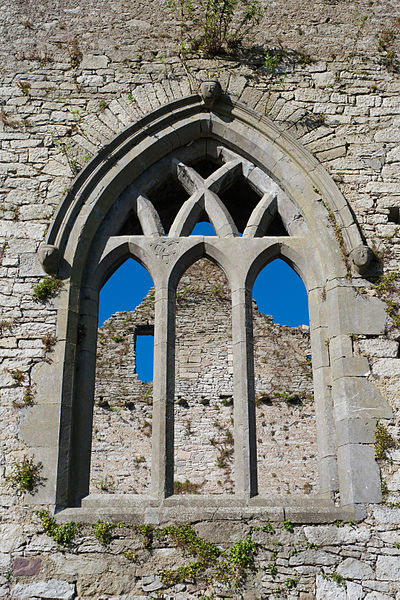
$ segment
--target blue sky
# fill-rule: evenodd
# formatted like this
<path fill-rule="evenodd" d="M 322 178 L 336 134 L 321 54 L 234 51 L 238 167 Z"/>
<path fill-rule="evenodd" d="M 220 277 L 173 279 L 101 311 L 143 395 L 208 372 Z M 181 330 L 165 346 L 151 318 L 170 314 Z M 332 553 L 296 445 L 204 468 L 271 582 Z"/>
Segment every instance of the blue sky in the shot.
<path fill-rule="evenodd" d="M 309 323 L 307 294 L 302 280 L 284 261 L 277 259 L 268 265 L 262 270 L 257 278 L 253 288 L 253 296 L 257 303 L 259 311 L 273 316 L 274 321 L 283 325 L 296 326 Z M 151 277 L 139 263 L 132 259 L 128 259 L 109 279 L 103 287 L 100 293 L 99 314 L 99 325 L 117 311 L 133 310 L 143 299 L 153 284 Z M 153 336 L 138 336 L 137 343 L 137 370 L 140 378 L 144 381 L 151 381 L 153 368 Z M 194 227 L 193 234 L 202 235 L 216 235 L 210 223 L 199 223 Z"/>

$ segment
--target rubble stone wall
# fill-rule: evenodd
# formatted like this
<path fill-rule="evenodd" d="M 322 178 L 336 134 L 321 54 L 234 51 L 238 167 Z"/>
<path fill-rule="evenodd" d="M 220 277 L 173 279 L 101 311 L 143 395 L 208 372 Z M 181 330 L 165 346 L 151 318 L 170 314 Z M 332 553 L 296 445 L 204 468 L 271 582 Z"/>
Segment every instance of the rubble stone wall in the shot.
<path fill-rule="evenodd" d="M 179 24 L 173 12 L 157 0 L 133 3 L 126 0 L 37 2 L 31 0 L 4 3 L 1 10 L 0 159 L 0 415 L 1 419 L 0 538 L 0 598 L 136 600 L 158 596 L 180 600 L 211 597 L 257 598 L 383 600 L 400 598 L 399 465 L 400 368 L 398 306 L 399 296 L 400 156 L 399 3 L 392 1 L 313 0 L 307 3 L 291 0 L 267 3 L 263 21 L 235 52 L 215 57 L 179 54 Z M 35 399 L 35 380 L 44 361 L 56 360 L 56 300 L 43 304 L 32 300 L 32 287 L 44 276 L 35 256 L 58 206 L 80 168 L 119 132 L 156 107 L 196 91 L 201 80 L 216 75 L 229 95 L 268 117 L 312 152 L 334 179 L 355 214 L 367 242 L 378 257 L 365 284 L 368 294 L 385 298 L 389 314 L 385 334 L 374 338 L 353 338 L 354 349 L 370 360 L 370 377 L 393 409 L 393 419 L 383 424 L 392 437 L 380 460 L 385 503 L 367 507 L 368 516 L 361 524 L 295 524 L 293 533 L 283 526 L 284 514 L 278 514 L 273 534 L 262 520 L 235 522 L 227 515 L 195 524 L 198 534 L 226 548 L 250 535 L 258 545 L 254 571 L 248 569 L 243 588 L 228 592 L 217 584 L 193 583 L 191 577 L 165 590 L 159 578 L 163 568 L 176 568 L 192 561 L 173 540 L 159 536 L 151 548 L 142 533 L 120 527 L 113 530 L 110 545 L 97 541 L 91 526 L 82 527 L 69 549 L 48 537 L 34 512 L 34 495 L 18 493 L 10 478 L 27 451 L 19 433 Z M 278 74 L 264 68 L 267 50 L 283 51 Z M 46 437 L 48 414 L 44 410 L 42 427 L 36 436 Z M 142 424 L 150 420 L 150 407 L 143 405 Z M 149 445 L 139 456 L 149 456 Z M 110 421 L 118 413 L 107 412 Z M 121 375 L 126 356 L 121 357 Z"/>

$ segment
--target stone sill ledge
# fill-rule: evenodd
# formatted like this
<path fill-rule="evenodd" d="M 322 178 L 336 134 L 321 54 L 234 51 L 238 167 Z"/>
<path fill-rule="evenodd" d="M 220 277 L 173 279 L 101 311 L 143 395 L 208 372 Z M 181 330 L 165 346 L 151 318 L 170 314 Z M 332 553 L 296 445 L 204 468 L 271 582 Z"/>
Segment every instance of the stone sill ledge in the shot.
<path fill-rule="evenodd" d="M 137 495 L 94 494 L 83 499 L 81 508 L 66 508 L 57 513 L 57 520 L 62 522 L 73 521 L 92 523 L 99 519 L 113 521 L 131 523 L 147 523 L 157 525 L 170 522 L 191 522 L 203 520 L 231 520 L 254 519 L 266 521 L 280 521 L 289 520 L 294 523 L 331 523 L 337 521 L 360 521 L 365 517 L 366 511 L 363 505 L 340 507 L 325 498 L 317 497 L 277 497 L 263 498 L 258 496 L 247 499 L 230 496 L 181 495 L 168 497 L 161 502 L 154 497 Z"/>

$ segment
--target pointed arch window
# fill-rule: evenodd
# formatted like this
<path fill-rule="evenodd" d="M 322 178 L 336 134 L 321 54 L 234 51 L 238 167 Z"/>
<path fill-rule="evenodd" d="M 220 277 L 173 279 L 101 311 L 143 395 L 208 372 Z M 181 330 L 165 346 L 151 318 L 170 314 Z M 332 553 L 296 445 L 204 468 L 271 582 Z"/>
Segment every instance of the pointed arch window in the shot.
<path fill-rule="evenodd" d="M 42 498 L 60 508 L 78 506 L 87 511 L 99 508 L 99 498 L 87 496 L 99 289 L 112 271 L 130 255 L 146 267 L 154 281 L 155 341 L 151 492 L 146 498 L 124 497 L 117 509 L 109 498 L 101 505 L 108 516 L 125 506 L 131 517 L 156 522 L 167 518 L 179 506 L 182 519 L 215 514 L 216 505 L 231 516 L 251 515 L 317 521 L 356 518 L 363 512 L 359 505 L 380 500 L 379 470 L 374 460 L 373 423 L 391 412 L 367 378 L 369 362 L 353 355 L 351 333 L 376 335 L 385 327 L 386 313 L 378 299 L 356 297 L 347 278 L 360 276 L 368 261 L 368 253 L 348 204 L 324 169 L 297 141 L 277 129 L 271 121 L 222 96 L 212 105 L 196 95 L 173 102 L 143 119 L 111 142 L 78 178 L 58 212 L 40 256 L 47 271 L 57 273 L 65 282 L 58 306 L 59 362 L 52 365 L 53 395 L 51 401 L 42 386 L 44 402 L 50 403 L 58 416 L 47 438 L 56 459 L 46 459 L 48 480 Z M 258 494 L 251 289 L 262 266 L 280 256 L 300 274 L 308 291 L 317 430 L 320 495 L 309 502 Z M 234 419 L 234 469 L 235 491 L 233 497 L 184 502 L 173 494 L 174 466 L 174 393 L 176 289 L 181 276 L 192 263 L 206 256 L 224 270 L 231 288 Z M 194 225 L 206 215 L 217 236 L 191 236 Z M 343 234 L 342 249 L 337 242 L 331 222 L 335 218 Z M 28 421 L 25 427 L 27 444 L 35 448 Z M 35 454 L 39 459 L 46 454 L 36 447 Z M 343 245 L 349 255 L 343 260 Z"/>

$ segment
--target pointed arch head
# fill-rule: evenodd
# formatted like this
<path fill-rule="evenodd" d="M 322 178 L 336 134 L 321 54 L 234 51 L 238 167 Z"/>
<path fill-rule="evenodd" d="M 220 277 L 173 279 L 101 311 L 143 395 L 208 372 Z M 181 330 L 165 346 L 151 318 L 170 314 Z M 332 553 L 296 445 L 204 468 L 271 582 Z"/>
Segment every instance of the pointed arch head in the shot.
<path fill-rule="evenodd" d="M 233 179 L 239 171 L 260 197 L 260 203 L 253 211 L 246 229 L 246 236 L 259 236 L 277 209 L 290 235 L 306 234 L 310 236 L 323 264 L 331 264 L 337 256 L 335 275 L 339 277 L 344 268 L 340 255 L 343 249 L 348 256 L 363 244 L 362 238 L 349 206 L 332 179 L 319 162 L 288 133 L 280 131 L 273 121 L 222 95 L 210 109 L 195 95 L 171 103 L 153 112 L 124 131 L 102 150 L 80 174 L 60 206 L 48 234 L 45 249 L 40 250 L 42 263 L 47 272 L 58 272 L 61 277 L 77 274 L 82 275 L 79 265 L 85 265 L 89 252 L 101 253 L 109 236 L 118 234 L 129 213 L 135 212 L 144 234 L 153 237 L 161 236 L 170 228 L 173 235 L 185 235 L 195 215 L 205 206 L 212 220 L 216 222 L 219 236 L 237 236 L 237 230 L 225 208 L 215 197 L 215 191 L 223 180 Z M 195 183 L 186 205 L 171 206 L 151 201 L 151 190 L 162 187 L 166 176 L 178 183 L 184 176 L 177 172 L 179 164 L 192 165 L 206 157 L 220 165 L 220 179 L 212 175 Z M 340 249 L 332 227 L 332 218 L 342 232 L 344 246 Z"/>

